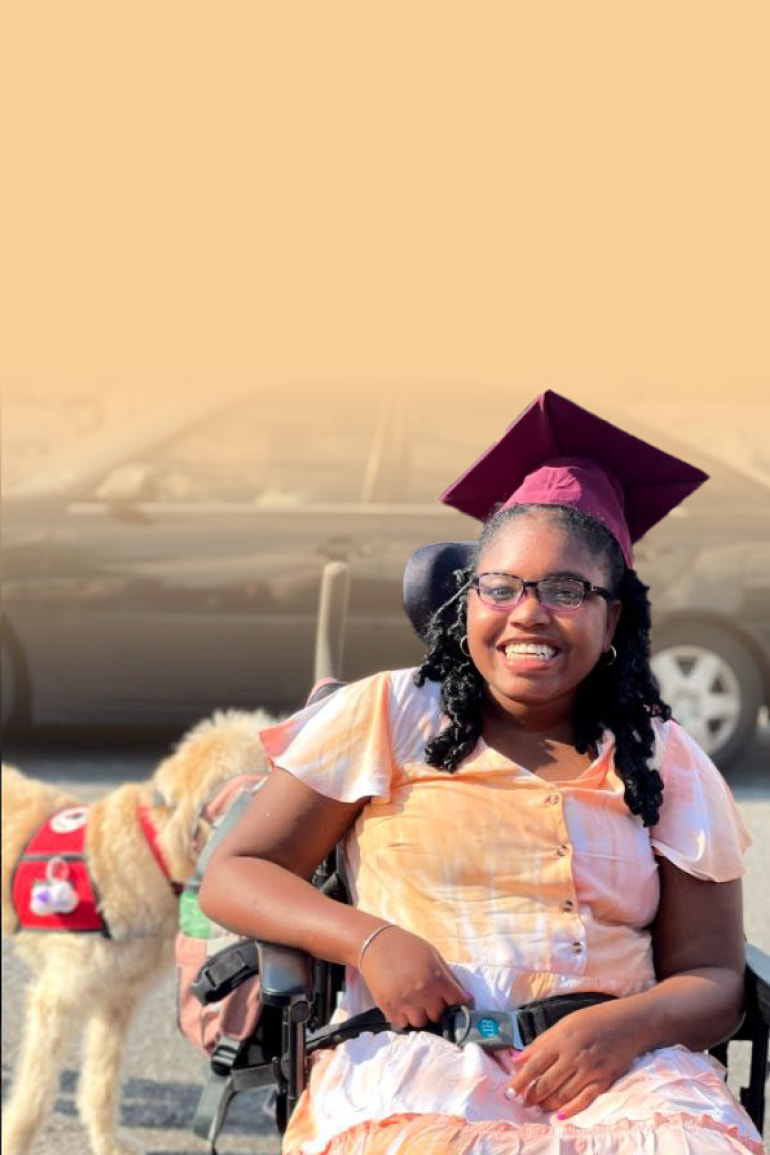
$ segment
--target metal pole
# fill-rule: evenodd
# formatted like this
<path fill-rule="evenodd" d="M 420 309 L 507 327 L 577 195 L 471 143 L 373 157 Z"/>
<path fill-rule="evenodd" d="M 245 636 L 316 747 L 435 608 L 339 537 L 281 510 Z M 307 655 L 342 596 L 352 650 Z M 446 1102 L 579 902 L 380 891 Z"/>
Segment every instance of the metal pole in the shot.
<path fill-rule="evenodd" d="M 350 584 L 350 567 L 346 562 L 333 561 L 326 564 L 323 571 L 320 592 L 314 668 L 314 682 L 326 678 L 341 679 L 344 634 Z"/>

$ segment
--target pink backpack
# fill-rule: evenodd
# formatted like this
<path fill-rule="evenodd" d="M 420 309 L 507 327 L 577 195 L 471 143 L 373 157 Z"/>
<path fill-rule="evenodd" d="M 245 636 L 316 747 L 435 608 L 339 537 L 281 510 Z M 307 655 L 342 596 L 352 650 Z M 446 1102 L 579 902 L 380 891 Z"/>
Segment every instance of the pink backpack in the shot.
<path fill-rule="evenodd" d="M 185 883 L 180 899 L 180 919 L 175 948 L 177 975 L 177 1019 L 179 1028 L 188 1040 L 211 1058 L 211 1071 L 197 1108 L 192 1128 L 196 1134 L 209 1141 L 212 1152 L 234 1093 L 230 1072 L 247 1049 L 255 1034 L 260 1016 L 259 987 L 256 948 L 251 940 L 241 938 L 210 920 L 199 907 L 198 894 L 206 865 L 215 847 L 240 818 L 264 780 L 264 776 L 240 775 L 215 788 L 200 809 L 199 822 L 210 827 L 212 832 L 198 862 L 194 875 Z"/>
<path fill-rule="evenodd" d="M 199 810 L 198 823 L 212 830 L 192 877 L 185 883 L 180 899 L 180 921 L 176 944 L 178 1026 L 187 1039 L 211 1058 L 211 1070 L 193 1120 L 193 1133 L 209 1141 L 212 1152 L 236 1090 L 233 1068 L 267 1065 L 276 1057 L 273 1052 L 280 1035 L 280 1016 L 262 1033 L 259 1021 L 276 1010 L 260 1006 L 257 950 L 253 940 L 241 938 L 210 920 L 200 909 L 198 895 L 206 866 L 216 846 L 240 819 L 266 777 L 257 775 L 242 775 L 226 781 L 212 791 Z M 330 695 L 343 683 L 329 676 L 317 682 L 307 704 Z M 314 877 L 315 884 L 322 885 L 325 877 L 321 868 Z"/>
<path fill-rule="evenodd" d="M 237 1041 L 248 1038 L 253 1032 L 258 1016 L 258 980 L 254 971 L 253 981 L 240 981 L 234 968 L 237 955 L 230 951 L 231 963 L 221 978 L 230 970 L 232 977 L 232 991 L 216 999 L 221 984 L 215 985 L 218 973 L 215 961 L 222 951 L 240 944 L 246 949 L 249 943 L 210 920 L 200 909 L 198 894 L 206 865 L 215 847 L 239 819 L 264 780 L 263 776 L 241 775 L 226 782 L 209 795 L 201 808 L 199 821 L 213 828 L 208 842 L 198 861 L 195 873 L 185 884 L 180 899 L 179 929 L 175 947 L 178 985 L 178 1025 L 183 1034 L 195 1046 L 212 1056 L 222 1035 Z"/>

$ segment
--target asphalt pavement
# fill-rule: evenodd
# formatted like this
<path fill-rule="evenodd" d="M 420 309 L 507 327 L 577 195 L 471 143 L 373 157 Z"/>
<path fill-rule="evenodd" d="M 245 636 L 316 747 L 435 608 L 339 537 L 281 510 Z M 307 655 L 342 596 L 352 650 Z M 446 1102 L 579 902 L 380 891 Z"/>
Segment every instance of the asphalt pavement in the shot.
<path fill-rule="evenodd" d="M 169 973 L 144 1002 L 130 1032 L 124 1060 L 120 1120 L 124 1134 L 146 1155 L 202 1155 L 207 1146 L 191 1134 L 191 1122 L 205 1074 L 205 1061 L 177 1031 L 175 1021 L 175 977 Z M 29 774 L 55 782 L 84 801 L 91 801 L 121 781 L 148 777 L 177 735 L 131 735 L 131 742 L 91 732 L 80 734 L 65 731 L 7 743 L 3 758 Z M 745 925 L 748 939 L 770 954 L 770 914 L 766 881 L 770 874 L 770 724 L 759 727 L 756 739 L 742 764 L 727 775 L 742 814 L 755 840 L 746 857 L 747 875 L 744 881 Z M 277 1155 L 280 1146 L 264 1091 L 244 1093 L 236 1101 L 218 1149 L 220 1155 Z M 74 1039 L 64 1064 L 53 1114 L 36 1149 L 37 1155 L 86 1155 L 87 1147 L 75 1113 L 78 1060 L 78 1043 Z M 2 944 L 2 1091 L 6 1096 L 18 1051 L 22 1018 L 23 990 L 28 975 L 7 940 Z M 729 1083 L 735 1089 L 745 1077 L 747 1057 L 744 1043 L 733 1046 Z"/>

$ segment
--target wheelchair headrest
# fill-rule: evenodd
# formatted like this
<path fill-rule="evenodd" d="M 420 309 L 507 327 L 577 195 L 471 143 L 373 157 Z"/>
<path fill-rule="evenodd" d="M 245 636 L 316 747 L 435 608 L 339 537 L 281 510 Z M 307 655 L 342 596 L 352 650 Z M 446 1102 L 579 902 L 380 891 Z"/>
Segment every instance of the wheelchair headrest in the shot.
<path fill-rule="evenodd" d="M 457 591 L 452 576 L 455 570 L 469 566 L 476 542 L 446 542 L 430 544 L 420 547 L 412 553 L 405 567 L 403 582 L 403 599 L 406 612 L 413 627 L 420 638 L 425 642 L 428 623 L 434 612 Z"/>

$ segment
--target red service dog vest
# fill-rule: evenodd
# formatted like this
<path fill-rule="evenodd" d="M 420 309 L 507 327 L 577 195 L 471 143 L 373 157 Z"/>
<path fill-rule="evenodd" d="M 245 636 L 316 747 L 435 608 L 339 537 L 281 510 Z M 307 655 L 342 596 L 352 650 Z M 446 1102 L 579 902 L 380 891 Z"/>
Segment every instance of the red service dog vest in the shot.
<path fill-rule="evenodd" d="M 98 909 L 98 896 L 87 869 L 85 858 L 85 843 L 87 807 L 77 806 L 59 811 L 53 815 L 33 834 L 15 868 L 12 884 L 12 899 L 19 923 L 18 929 L 84 932 L 99 932 L 109 938 L 109 931 Z"/>

